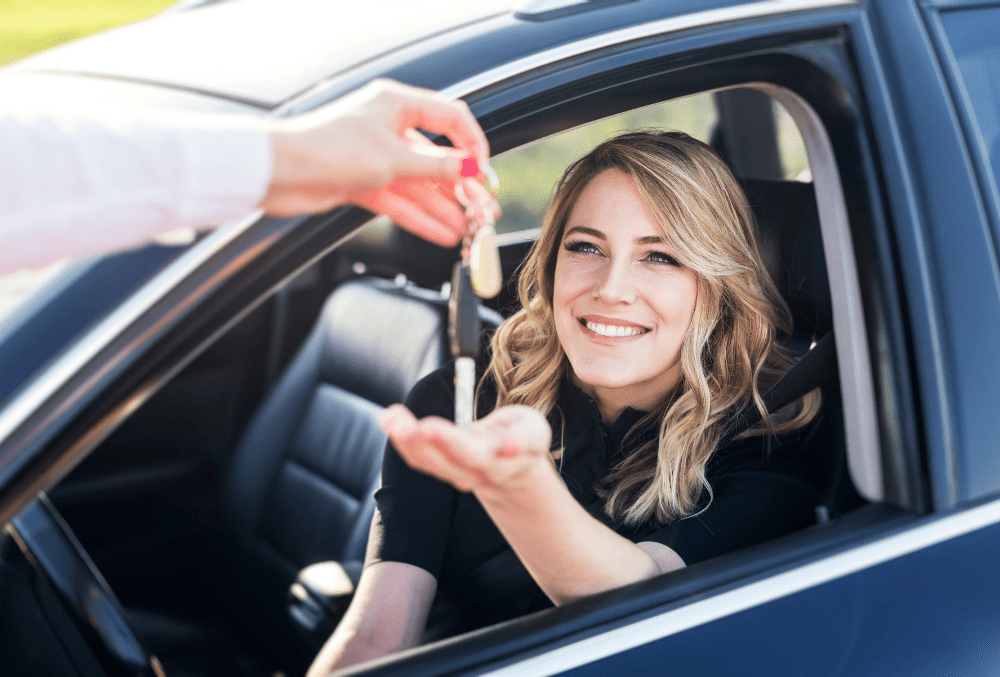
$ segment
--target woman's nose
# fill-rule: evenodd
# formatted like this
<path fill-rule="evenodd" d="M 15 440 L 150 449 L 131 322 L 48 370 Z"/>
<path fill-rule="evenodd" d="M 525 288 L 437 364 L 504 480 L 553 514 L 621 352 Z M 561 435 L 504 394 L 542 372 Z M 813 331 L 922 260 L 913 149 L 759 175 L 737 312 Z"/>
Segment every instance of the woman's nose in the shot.
<path fill-rule="evenodd" d="M 634 272 L 630 261 L 623 260 L 619 261 L 611 261 L 603 267 L 594 287 L 594 297 L 609 304 L 624 303 L 631 303 L 636 300 L 637 290 Z"/>

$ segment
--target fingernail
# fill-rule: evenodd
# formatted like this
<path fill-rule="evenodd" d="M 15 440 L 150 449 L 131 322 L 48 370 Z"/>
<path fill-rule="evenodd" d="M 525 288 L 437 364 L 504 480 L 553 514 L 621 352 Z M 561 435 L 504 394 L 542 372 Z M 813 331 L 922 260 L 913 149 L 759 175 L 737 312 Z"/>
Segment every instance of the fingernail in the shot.
<path fill-rule="evenodd" d="M 460 175 L 463 177 L 477 177 L 480 171 L 477 159 L 473 155 L 462 160 Z"/>

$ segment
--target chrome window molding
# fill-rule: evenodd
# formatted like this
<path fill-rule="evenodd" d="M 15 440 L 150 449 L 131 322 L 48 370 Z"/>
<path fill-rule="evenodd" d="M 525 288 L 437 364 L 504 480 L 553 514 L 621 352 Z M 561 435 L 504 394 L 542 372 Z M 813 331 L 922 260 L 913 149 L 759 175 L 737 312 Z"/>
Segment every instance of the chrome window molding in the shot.
<path fill-rule="evenodd" d="M 514 245 L 521 243 L 531 242 L 536 241 L 542 230 L 538 227 L 531 227 L 524 229 L 510 231 L 498 234 L 496 240 L 498 247 L 502 247 Z"/>
<path fill-rule="evenodd" d="M 566 645 L 483 674 L 489 677 L 537 677 L 556 674 L 677 634 L 684 631 L 852 574 L 987 527 L 1000 523 L 1000 499 L 986 504 L 924 523 L 889 537 L 744 585 L 738 585 L 712 596 L 628 625 Z"/>
<path fill-rule="evenodd" d="M 655 21 L 614 31 L 556 47 L 509 62 L 455 84 L 442 90 L 442 95 L 451 98 L 461 98 L 535 69 L 598 50 L 628 42 L 689 29 L 772 15 L 839 6 L 857 5 L 860 0 L 762 0 L 742 5 L 702 11 Z"/>

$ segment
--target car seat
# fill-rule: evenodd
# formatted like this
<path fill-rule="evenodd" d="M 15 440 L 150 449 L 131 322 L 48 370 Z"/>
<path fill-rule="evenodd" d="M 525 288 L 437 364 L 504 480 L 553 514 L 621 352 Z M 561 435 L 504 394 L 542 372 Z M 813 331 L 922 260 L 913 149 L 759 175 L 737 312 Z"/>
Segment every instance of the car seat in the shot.
<path fill-rule="evenodd" d="M 276 650 L 283 667 L 302 670 L 316 649 L 289 618 L 287 604 L 288 589 L 304 566 L 330 560 L 344 563 L 344 569 L 356 578 L 360 571 L 375 505 L 373 494 L 378 484 L 385 439 L 375 420 L 385 406 L 402 401 L 415 382 L 450 359 L 447 338 L 447 299 L 441 293 L 370 276 L 345 281 L 330 294 L 312 331 L 242 433 L 220 482 L 219 501 L 225 537 L 213 545 L 218 553 L 212 584 L 229 609 L 261 639 L 262 645 Z M 143 610 L 129 610 L 134 627 L 154 653 L 164 656 L 217 652 L 222 641 L 212 630 Z M 499 324 L 499 316 L 483 308 L 482 316 L 487 326 Z"/>

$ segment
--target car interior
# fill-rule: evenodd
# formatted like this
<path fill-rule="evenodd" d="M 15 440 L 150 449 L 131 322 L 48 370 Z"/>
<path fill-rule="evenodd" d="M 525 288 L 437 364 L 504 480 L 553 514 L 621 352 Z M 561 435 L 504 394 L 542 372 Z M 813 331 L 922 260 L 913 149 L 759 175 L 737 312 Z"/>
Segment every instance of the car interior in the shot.
<path fill-rule="evenodd" d="M 0 551 L 5 589 L 24 591 L 3 598 L 5 617 L 30 618 L 19 631 L 5 633 L 9 649 L 41 662 L 39 672 L 88 673 L 88 661 L 107 665 L 73 620 L 74 614 L 21 552 L 58 552 L 113 593 L 142 650 L 156 655 L 168 674 L 262 675 L 302 673 L 345 609 L 363 564 L 385 438 L 374 421 L 383 407 L 402 400 L 417 379 L 450 360 L 447 336 L 448 279 L 458 251 L 436 248 L 377 218 L 356 235 L 284 283 L 157 392 L 39 503 L 20 517 Z M 762 257 L 795 316 L 793 334 L 781 338 L 802 353 L 834 329 L 832 303 L 815 191 L 795 127 L 776 101 L 759 91 L 739 88 L 700 95 L 703 128 L 693 129 L 730 161 L 756 215 Z M 817 533 L 869 507 L 849 473 L 840 385 L 836 379 L 823 385 L 824 406 L 803 460 L 823 499 L 816 507 Z M 515 192 L 501 192 L 501 203 L 518 221 L 499 222 L 505 288 L 497 298 L 483 302 L 480 314 L 487 331 L 516 309 L 516 271 L 536 236 L 541 207 L 521 204 Z M 628 126 L 674 128 L 671 109 L 652 109 L 614 123 Z M 633 596 L 655 589 L 682 598 L 691 579 L 669 575 L 643 584 Z M 33 524 L 52 524 L 64 537 L 57 543 L 28 543 Z M 520 147 L 496 159 L 502 181 L 513 174 Z M 781 543 L 755 549 L 756 566 L 764 566 Z M 590 138 L 561 145 L 580 155 L 596 142 Z M 573 622 L 573 609 L 551 617 L 550 624 Z M 557 155 L 545 137 L 532 152 Z M 604 120 L 589 133 L 607 135 L 614 125 Z M 747 566 L 746 557 L 703 566 Z M 514 632 L 537 632 L 527 625 Z"/>

